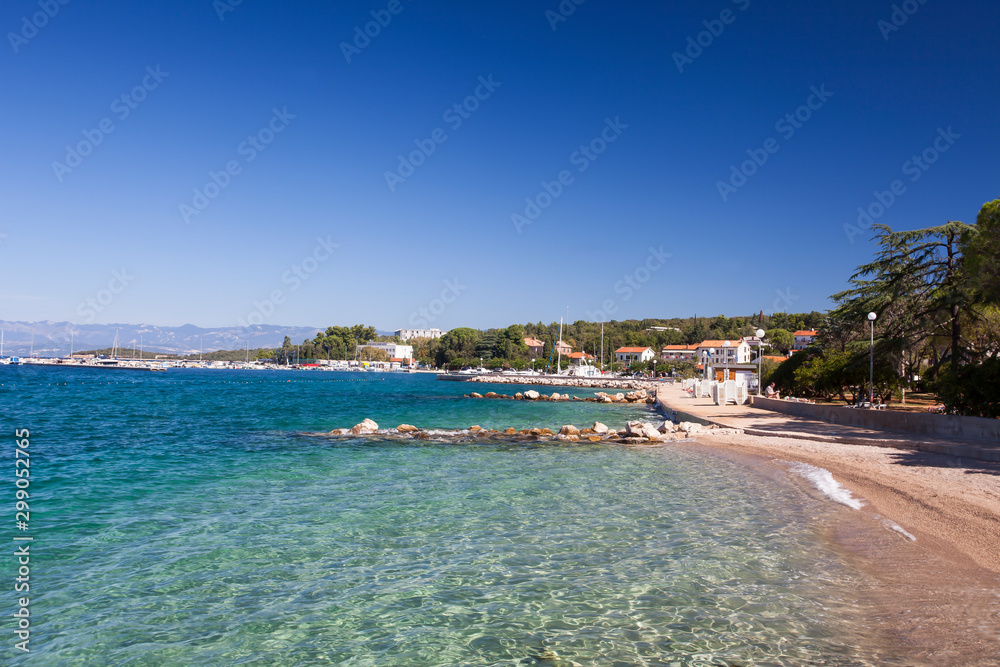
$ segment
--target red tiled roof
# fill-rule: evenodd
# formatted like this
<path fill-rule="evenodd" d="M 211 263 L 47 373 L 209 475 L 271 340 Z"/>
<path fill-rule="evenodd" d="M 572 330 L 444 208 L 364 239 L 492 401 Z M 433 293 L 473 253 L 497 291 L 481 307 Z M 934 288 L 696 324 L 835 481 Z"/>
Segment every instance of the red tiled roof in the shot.
<path fill-rule="evenodd" d="M 623 347 L 616 350 L 616 353 L 641 353 L 645 351 L 651 349 L 647 347 Z"/>
<path fill-rule="evenodd" d="M 540 340 L 530 337 L 524 337 L 524 341 L 527 346 L 532 347 L 543 346 L 544 342 Z"/>
<path fill-rule="evenodd" d="M 794 336 L 815 336 L 819 333 L 815 330 L 800 330 L 793 333 Z"/>
<path fill-rule="evenodd" d="M 719 348 L 723 347 L 725 342 L 729 342 L 730 347 L 737 347 L 742 341 L 741 340 L 735 341 L 711 340 L 706 340 L 701 343 L 694 348 L 696 349 L 699 347 L 715 347 Z"/>

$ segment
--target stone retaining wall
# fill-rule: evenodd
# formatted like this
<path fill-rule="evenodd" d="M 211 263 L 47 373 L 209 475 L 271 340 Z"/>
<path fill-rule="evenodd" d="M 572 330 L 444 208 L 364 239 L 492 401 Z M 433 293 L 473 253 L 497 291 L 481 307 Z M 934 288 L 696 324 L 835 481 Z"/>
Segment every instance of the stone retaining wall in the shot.
<path fill-rule="evenodd" d="M 751 403 L 755 407 L 791 415 L 817 419 L 837 424 L 848 425 L 880 430 L 889 430 L 931 437 L 951 438 L 991 442 L 1000 442 L 1000 420 L 974 417 L 884 410 L 852 409 L 842 406 L 820 405 L 752 396 Z"/>

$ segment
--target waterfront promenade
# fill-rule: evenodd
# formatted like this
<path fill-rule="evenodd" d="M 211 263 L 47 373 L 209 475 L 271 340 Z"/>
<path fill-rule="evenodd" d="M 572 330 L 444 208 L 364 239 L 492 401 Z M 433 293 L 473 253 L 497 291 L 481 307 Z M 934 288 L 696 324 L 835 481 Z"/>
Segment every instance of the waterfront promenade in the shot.
<path fill-rule="evenodd" d="M 657 389 L 657 399 L 664 408 L 728 428 L 742 429 L 747 434 L 899 448 L 916 450 L 985 461 L 1000 462 L 1000 443 L 922 436 L 884 429 L 875 429 L 839 424 L 757 408 L 750 405 L 716 405 L 711 398 L 693 398 L 678 385 L 660 385 Z"/>

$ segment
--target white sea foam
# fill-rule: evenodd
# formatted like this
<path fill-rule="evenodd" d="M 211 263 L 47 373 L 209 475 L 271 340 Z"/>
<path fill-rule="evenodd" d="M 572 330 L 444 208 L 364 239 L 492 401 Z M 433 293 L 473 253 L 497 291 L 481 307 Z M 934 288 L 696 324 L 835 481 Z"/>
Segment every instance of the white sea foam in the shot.
<path fill-rule="evenodd" d="M 857 510 L 864 505 L 863 501 L 852 496 L 849 490 L 845 489 L 840 483 L 836 481 L 828 470 L 800 462 L 795 462 L 791 464 L 790 470 L 810 481 L 815 488 L 834 501 Z"/>
<path fill-rule="evenodd" d="M 897 524 L 891 520 L 886 518 L 882 518 L 882 523 L 890 529 L 899 533 L 911 541 L 916 541 L 916 537 Z"/>

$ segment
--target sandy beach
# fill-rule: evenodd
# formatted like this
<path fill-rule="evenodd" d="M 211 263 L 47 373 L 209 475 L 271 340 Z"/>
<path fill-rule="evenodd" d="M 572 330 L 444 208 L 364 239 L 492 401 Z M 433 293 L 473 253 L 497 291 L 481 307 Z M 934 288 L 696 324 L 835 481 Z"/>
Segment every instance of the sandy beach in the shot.
<path fill-rule="evenodd" d="M 857 594 L 870 605 L 872 629 L 887 645 L 897 647 L 898 655 L 886 656 L 887 664 L 966 665 L 1000 665 L 1000 464 L 941 455 L 907 448 L 897 440 L 885 447 L 818 438 L 747 435 L 705 436 L 679 446 L 730 459 L 738 459 L 768 475 L 785 475 L 807 493 L 821 498 L 824 494 L 808 479 L 789 472 L 790 463 L 797 462 L 828 470 L 836 481 L 862 504 L 858 510 L 841 504 L 835 523 L 823 527 L 824 537 L 863 575 L 868 587 Z M 690 399 L 685 404 L 672 394 L 668 400 L 697 414 Z M 801 430 L 803 425 L 789 419 L 787 431 Z"/>

